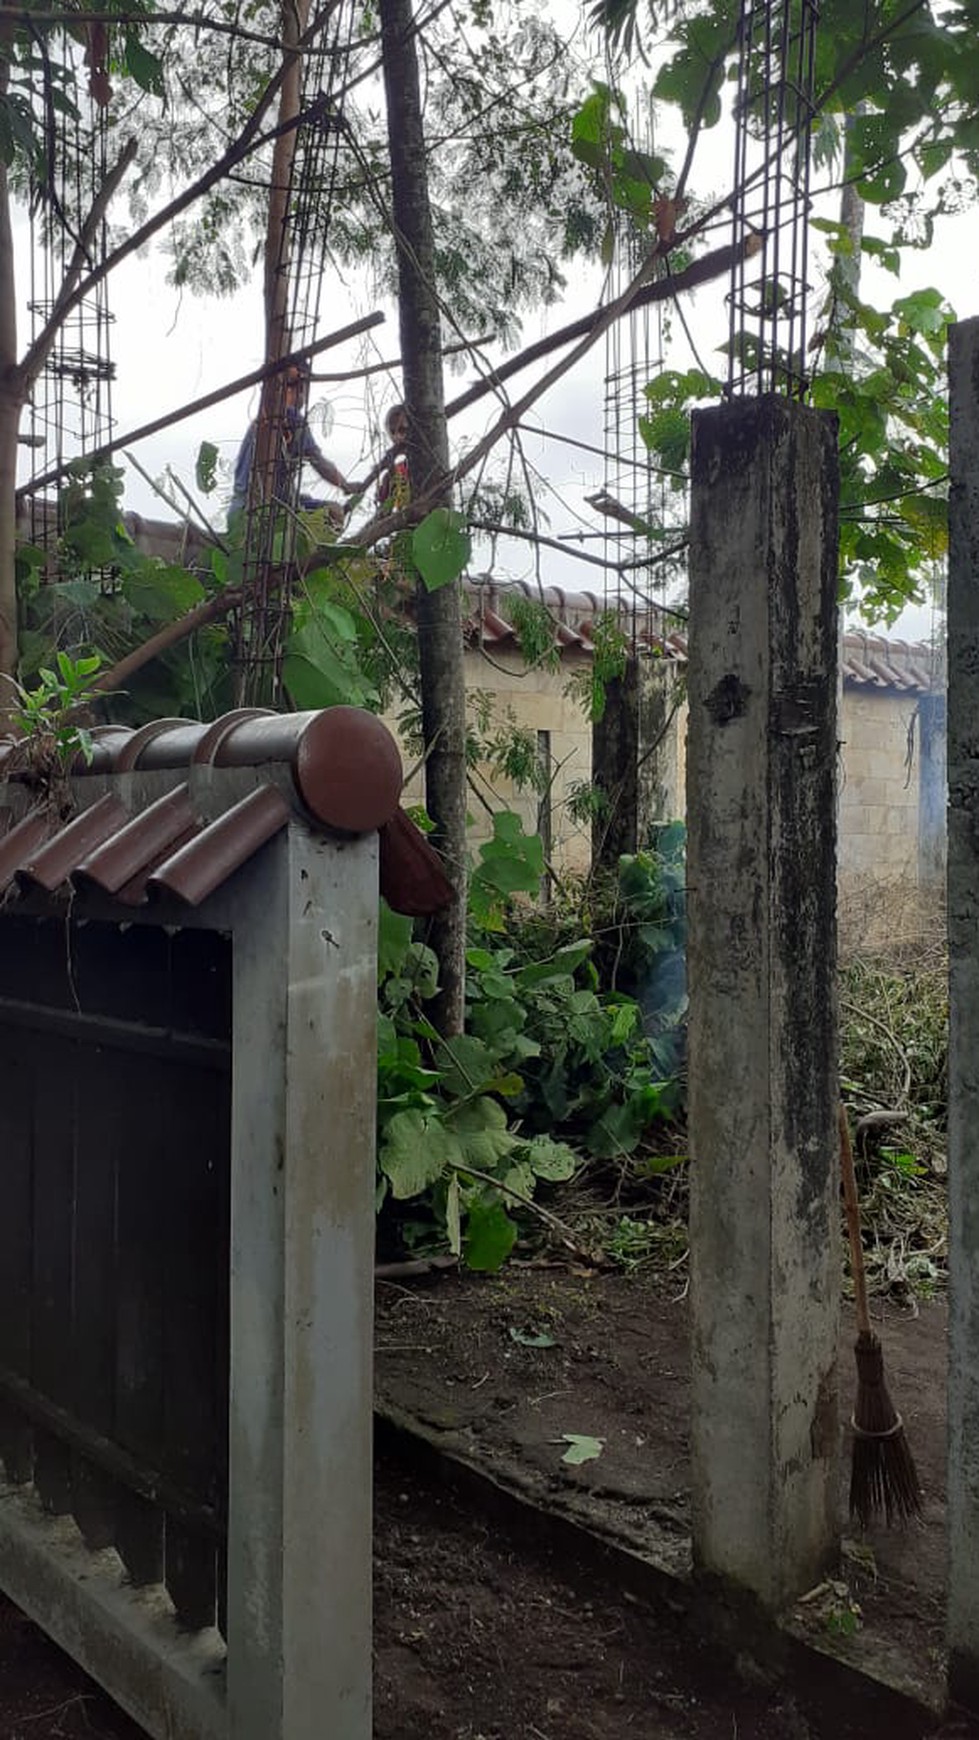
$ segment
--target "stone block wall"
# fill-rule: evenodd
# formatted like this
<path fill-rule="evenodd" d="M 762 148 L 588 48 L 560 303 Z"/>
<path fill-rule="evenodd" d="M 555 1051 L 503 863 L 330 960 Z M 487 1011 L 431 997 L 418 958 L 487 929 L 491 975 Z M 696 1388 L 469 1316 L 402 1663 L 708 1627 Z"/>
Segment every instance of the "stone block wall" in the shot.
<path fill-rule="evenodd" d="M 592 764 L 591 727 L 580 701 L 568 688 L 576 673 L 590 671 L 591 657 L 573 649 L 566 651 L 557 670 L 528 670 L 516 648 L 502 647 L 487 658 L 478 649 L 468 648 L 465 655 L 469 719 L 476 721 L 482 697 L 487 697 L 492 712 L 486 736 L 509 723 L 547 737 L 540 750 L 548 757 L 551 780 L 548 796 L 550 823 L 549 859 L 559 871 L 586 874 L 590 864 L 590 825 L 574 819 L 567 802 L 576 784 L 590 781 Z M 471 820 L 470 839 L 473 850 L 492 834 L 491 811 L 507 806 L 520 815 L 527 832 L 537 832 L 540 822 L 540 800 L 535 790 L 517 790 L 511 781 L 482 764 L 474 769 L 469 804 Z M 423 775 L 417 771 L 405 791 L 405 803 L 423 802 Z M 402 751 L 406 768 L 414 765 L 410 749 Z M 385 721 L 395 730 L 395 720 Z"/>
<path fill-rule="evenodd" d="M 853 942 L 862 934 L 924 922 L 921 907 L 940 899 L 941 873 L 924 875 L 921 838 L 922 740 L 918 693 L 846 683 L 843 694 L 841 736 L 839 847 L 841 916 Z M 516 648 L 501 647 L 488 658 L 475 648 L 466 650 L 467 682 L 474 710 L 476 692 L 490 697 L 495 719 L 503 725 L 510 709 L 517 724 L 547 735 L 553 781 L 550 790 L 550 858 L 558 872 L 586 873 L 590 862 L 590 827 L 570 816 L 566 801 L 573 786 L 592 777 L 592 732 L 579 700 L 568 690 L 569 678 L 590 666 L 589 655 L 567 648 L 558 671 L 526 671 Z M 688 705 L 682 700 L 656 753 L 642 762 L 641 797 L 651 819 L 668 820 L 683 814 Z M 538 798 L 482 767 L 475 771 L 476 792 L 471 798 L 473 848 L 491 833 L 490 809 L 506 805 L 519 812 L 528 830 L 538 828 Z M 673 708 L 684 666 L 649 660 L 643 671 L 643 714 L 659 728 L 667 711 Z M 419 774 L 408 790 L 409 801 L 422 801 L 422 782 Z M 660 691 L 655 707 L 649 704 L 653 689 Z"/>
<path fill-rule="evenodd" d="M 839 864 L 841 885 L 854 888 L 867 879 L 877 883 L 909 882 L 917 885 L 920 758 L 917 719 L 918 696 L 848 687 L 844 689 L 841 737 Z"/>

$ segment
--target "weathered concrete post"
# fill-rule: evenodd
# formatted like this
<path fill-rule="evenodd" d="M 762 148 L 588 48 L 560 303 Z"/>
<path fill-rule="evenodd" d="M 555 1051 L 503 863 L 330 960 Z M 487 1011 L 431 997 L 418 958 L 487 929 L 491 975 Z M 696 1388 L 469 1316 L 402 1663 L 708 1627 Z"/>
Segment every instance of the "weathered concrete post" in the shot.
<path fill-rule="evenodd" d="M 235 1030 L 244 1036 L 235 1053 L 232 1147 L 232 1331 L 228 1553 L 229 1734 L 232 1740 L 322 1740 L 369 1740 L 371 1733 L 371 1479 L 375 1077 L 372 1068 L 376 1014 L 377 839 L 374 835 L 337 844 L 294 826 L 267 857 L 250 890 L 253 922 L 243 924 L 235 961 Z"/>
<path fill-rule="evenodd" d="M 835 770 L 837 747 L 837 467 L 835 419 L 772 397 L 693 414 L 687 791 L 689 919 L 693 1535 L 696 1566 L 778 1606 L 815 1581 L 838 1547 L 837 1349 L 840 1283 L 836 1105 Z"/>
<path fill-rule="evenodd" d="M 629 658 L 624 676 L 608 682 L 605 713 L 592 729 L 593 782 L 605 792 L 608 804 L 592 825 L 593 862 L 614 871 L 620 856 L 647 847 L 653 824 L 674 819 L 683 813 L 681 792 L 679 714 L 682 696 L 680 671 L 669 659 L 635 655 Z"/>
<path fill-rule="evenodd" d="M 919 755 L 918 881 L 920 889 L 940 891 L 944 888 L 946 869 L 947 768 L 946 763 L 947 708 L 944 686 L 921 696 L 918 705 L 919 729 Z"/>
<path fill-rule="evenodd" d="M 950 1283 L 948 1395 L 949 1685 L 953 1697 L 979 1711 L 979 318 L 952 327 L 949 350 L 950 406 L 950 537 L 948 594 L 948 858 L 947 887 L 950 987 L 948 1158 L 950 1236 Z"/>

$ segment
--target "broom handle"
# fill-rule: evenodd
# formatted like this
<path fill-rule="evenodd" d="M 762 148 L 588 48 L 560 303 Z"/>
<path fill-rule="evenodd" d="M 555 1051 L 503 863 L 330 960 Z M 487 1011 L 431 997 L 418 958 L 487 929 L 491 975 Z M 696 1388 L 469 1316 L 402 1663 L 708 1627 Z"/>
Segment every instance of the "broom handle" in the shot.
<path fill-rule="evenodd" d="M 854 1286 L 857 1330 L 860 1335 L 870 1334 L 871 1330 L 860 1225 L 860 1214 L 851 1141 L 846 1108 L 841 1100 L 839 1107 L 839 1124 L 841 1172 Z"/>

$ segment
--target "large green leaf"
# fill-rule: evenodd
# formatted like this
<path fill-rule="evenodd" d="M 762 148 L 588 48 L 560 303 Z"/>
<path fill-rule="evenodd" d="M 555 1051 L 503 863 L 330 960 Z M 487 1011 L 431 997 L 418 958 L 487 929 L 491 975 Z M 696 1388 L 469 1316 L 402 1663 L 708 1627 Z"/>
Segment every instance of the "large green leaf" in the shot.
<path fill-rule="evenodd" d="M 509 1255 L 517 1238 L 517 1228 L 500 1203 L 477 1201 L 470 1209 L 465 1228 L 464 1255 L 467 1267 L 478 1272 L 497 1272 Z"/>
<path fill-rule="evenodd" d="M 443 1073 L 445 1091 L 448 1095 L 463 1097 L 481 1091 L 494 1076 L 496 1064 L 494 1055 L 483 1041 L 471 1034 L 463 1034 L 444 1039 L 437 1050 L 437 1062 Z"/>
<path fill-rule="evenodd" d="M 206 595 L 203 587 L 193 574 L 180 566 L 140 566 L 125 578 L 122 589 L 127 602 L 136 613 L 146 617 L 150 622 L 167 623 L 175 620 L 203 601 Z"/>
<path fill-rule="evenodd" d="M 375 704 L 377 697 L 373 685 L 360 666 L 357 651 L 357 623 L 350 612 L 325 595 L 327 580 L 316 576 L 307 581 L 306 595 L 295 608 L 293 631 L 288 640 L 283 668 L 283 680 L 295 705 L 301 709 L 326 707 L 338 704 L 362 706 Z"/>
<path fill-rule="evenodd" d="M 165 95 L 165 87 L 162 61 L 154 54 L 144 47 L 134 29 L 127 29 L 125 39 L 125 49 L 126 69 L 140 87 L 151 94 L 161 97 Z"/>
<path fill-rule="evenodd" d="M 494 836 L 492 840 L 483 843 L 479 849 L 479 864 L 473 876 L 473 882 L 502 895 L 518 892 L 536 893 L 544 871 L 543 846 L 539 836 L 526 834 L 519 816 L 515 812 L 503 811 L 493 817 Z"/>
<path fill-rule="evenodd" d="M 466 529 L 464 517 L 455 510 L 439 507 L 431 511 L 415 529 L 412 538 L 412 558 L 427 590 L 435 591 L 458 579 L 468 563 L 471 551 L 471 539 Z"/>
<path fill-rule="evenodd" d="M 516 1140 L 507 1129 L 506 1113 L 495 1099 L 484 1096 L 457 1108 L 446 1121 L 458 1143 L 463 1167 L 468 1164 L 485 1173 L 492 1173 L 502 1159 L 511 1154 L 516 1145 Z"/>
<path fill-rule="evenodd" d="M 530 1168 L 536 1177 L 555 1182 L 563 1182 L 569 1180 L 577 1169 L 578 1161 L 572 1149 L 566 1143 L 556 1142 L 546 1136 L 538 1136 L 524 1146 L 522 1150 L 526 1155 Z"/>
<path fill-rule="evenodd" d="M 593 951 L 594 945 L 592 939 L 584 939 L 577 943 L 568 945 L 558 950 L 550 959 L 532 963 L 520 969 L 515 976 L 517 985 L 524 990 L 547 983 L 551 980 L 571 976 Z"/>
<path fill-rule="evenodd" d="M 394 912 L 383 897 L 380 899 L 378 937 L 378 974 L 381 981 L 389 974 L 399 971 L 404 961 L 412 939 L 413 920 L 409 917 Z"/>
<path fill-rule="evenodd" d="M 894 313 L 914 331 L 923 334 L 942 333 L 948 321 L 948 308 L 942 295 L 937 289 L 929 287 L 918 290 L 905 297 L 896 299 L 893 305 Z"/>
<path fill-rule="evenodd" d="M 561 1461 L 571 1466 L 579 1466 L 601 1456 L 604 1448 L 604 1440 L 593 1436 L 573 1433 L 564 1433 L 561 1440 L 569 1447 L 562 1453 Z"/>
<path fill-rule="evenodd" d="M 381 1169 L 390 1181 L 392 1194 L 399 1201 L 418 1195 L 439 1179 L 452 1164 L 458 1164 L 460 1157 L 460 1144 L 437 1116 L 412 1108 L 395 1114 L 385 1127 L 379 1156 Z"/>
<path fill-rule="evenodd" d="M 214 443 L 207 441 L 201 441 L 195 464 L 195 480 L 198 488 L 205 494 L 209 494 L 215 489 L 217 482 L 217 473 L 218 449 Z"/>

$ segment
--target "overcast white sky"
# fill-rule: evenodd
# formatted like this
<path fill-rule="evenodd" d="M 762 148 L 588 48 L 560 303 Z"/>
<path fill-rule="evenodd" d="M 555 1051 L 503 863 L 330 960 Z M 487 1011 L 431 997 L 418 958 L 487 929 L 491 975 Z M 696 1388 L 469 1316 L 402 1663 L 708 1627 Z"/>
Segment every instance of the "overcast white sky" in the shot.
<path fill-rule="evenodd" d="M 215 389 L 260 364 L 262 341 L 261 295 L 258 280 L 232 301 L 181 295 L 165 283 L 165 262 L 155 255 L 127 262 L 111 279 L 112 351 L 116 367 L 113 404 L 116 433 L 123 433 Z M 400 380 L 375 377 L 370 405 L 360 382 L 314 387 L 312 400 L 322 400 L 331 424 L 327 433 L 313 423 L 321 446 L 351 479 L 362 474 L 381 452 L 378 418 L 400 393 Z M 140 443 L 134 451 L 144 469 L 158 477 L 169 464 L 192 489 L 196 454 L 201 440 L 215 441 L 230 472 L 239 440 L 257 405 L 254 389 Z M 526 455 L 553 487 L 539 498 L 550 536 L 599 529 L 603 523 L 583 499 L 603 483 L 603 461 L 563 444 L 527 438 Z M 865 274 L 865 290 L 889 297 L 935 282 L 963 318 L 975 311 L 974 268 L 977 217 L 947 220 L 929 253 L 913 256 L 901 281 Z M 605 350 L 600 342 L 585 361 L 541 400 L 531 418 L 540 425 L 602 448 Z M 602 292 L 602 272 L 574 266 L 564 303 L 524 320 L 524 341 L 529 343 L 595 305 Z M 725 278 L 687 298 L 685 308 L 707 366 L 721 367 L 714 348 L 726 333 Z M 368 337 L 329 352 L 316 366 L 341 371 L 398 354 L 396 310 L 387 308 L 387 322 Z M 540 568 L 545 583 L 603 593 L 603 571 L 557 552 L 544 551 Z M 374 307 L 367 290 L 336 285 L 321 299 L 327 312 L 321 336 Z M 724 188 L 730 181 L 726 143 L 719 133 L 706 139 L 711 154 L 694 183 Z M 137 472 L 127 467 L 126 506 L 153 517 L 165 517 L 166 509 Z M 455 449 L 480 436 L 491 421 L 494 401 L 489 398 L 450 428 Z M 509 542 L 494 570 L 503 577 L 533 577 L 533 557 L 528 547 Z M 909 609 L 892 631 L 912 638 L 929 636 L 932 612 L 926 607 Z M 677 329 L 677 348 L 666 358 L 670 366 L 685 367 L 690 356 Z M 214 496 L 201 500 L 204 512 L 223 522 L 223 502 Z M 447 382 L 448 397 L 474 377 L 469 369 Z M 475 551 L 473 569 L 485 567 L 490 552 L 484 545 Z M 30 333 L 26 306 L 19 310 L 22 340 Z M 581 547 L 601 555 L 602 542 L 591 540 Z M 531 369 L 515 383 L 520 390 L 535 377 Z M 813 305 L 818 308 L 819 268 Z"/>

